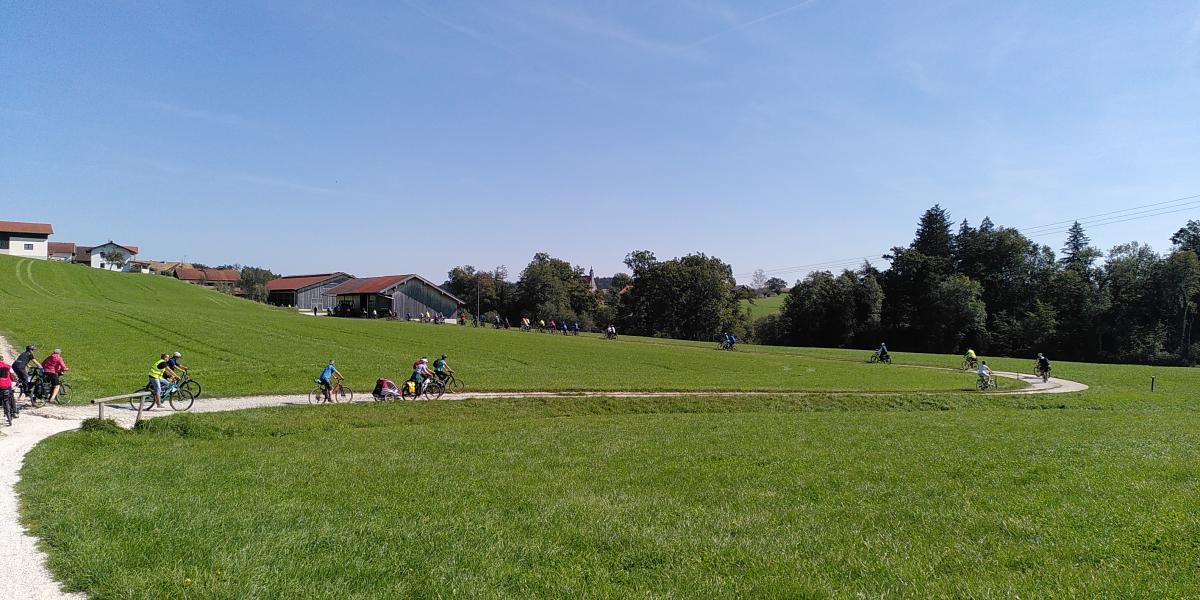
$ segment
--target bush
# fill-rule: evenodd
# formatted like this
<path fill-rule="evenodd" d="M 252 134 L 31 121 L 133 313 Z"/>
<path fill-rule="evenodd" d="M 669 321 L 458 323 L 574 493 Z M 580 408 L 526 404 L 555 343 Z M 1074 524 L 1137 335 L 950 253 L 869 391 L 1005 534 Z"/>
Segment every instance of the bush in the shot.
<path fill-rule="evenodd" d="M 111 419 L 87 418 L 81 424 L 81 431 L 86 432 L 121 433 L 125 433 L 128 431 Z"/>

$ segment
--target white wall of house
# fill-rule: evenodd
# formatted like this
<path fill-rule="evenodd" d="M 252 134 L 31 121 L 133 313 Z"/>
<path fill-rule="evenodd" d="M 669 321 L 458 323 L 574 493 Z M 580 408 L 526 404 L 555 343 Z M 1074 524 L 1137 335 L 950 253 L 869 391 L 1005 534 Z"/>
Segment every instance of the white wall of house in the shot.
<path fill-rule="evenodd" d="M 48 241 L 44 238 L 39 238 L 23 237 L 18 234 L 8 234 L 8 243 L 6 249 L 0 246 L 0 254 L 5 254 L 22 257 L 40 259 L 48 259 Z"/>
<path fill-rule="evenodd" d="M 124 269 L 124 266 L 118 266 L 110 263 L 104 259 L 103 254 L 113 252 L 117 252 L 124 256 L 126 264 L 133 255 L 125 249 L 114 244 L 106 244 L 92 248 L 90 267 L 114 271 L 120 271 Z"/>

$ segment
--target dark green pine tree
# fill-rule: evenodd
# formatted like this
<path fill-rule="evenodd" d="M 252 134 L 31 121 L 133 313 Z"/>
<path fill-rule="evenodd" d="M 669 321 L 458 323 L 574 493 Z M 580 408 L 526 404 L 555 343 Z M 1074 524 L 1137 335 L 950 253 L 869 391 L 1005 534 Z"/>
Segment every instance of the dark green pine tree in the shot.
<path fill-rule="evenodd" d="M 1067 239 L 1062 251 L 1063 255 L 1062 264 L 1066 267 L 1082 272 L 1088 269 L 1097 256 L 1096 250 L 1090 247 L 1090 240 L 1081 224 L 1076 220 L 1068 231 Z"/>
<path fill-rule="evenodd" d="M 928 257 L 934 257 L 950 259 L 953 254 L 954 239 L 949 213 L 939 205 L 935 205 L 924 213 L 921 217 L 916 235 L 912 245 L 913 249 Z"/>

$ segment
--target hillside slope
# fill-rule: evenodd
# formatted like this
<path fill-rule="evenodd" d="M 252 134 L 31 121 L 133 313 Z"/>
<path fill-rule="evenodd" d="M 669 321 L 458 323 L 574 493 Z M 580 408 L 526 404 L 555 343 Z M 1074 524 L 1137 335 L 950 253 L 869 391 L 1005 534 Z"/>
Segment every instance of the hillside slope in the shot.
<path fill-rule="evenodd" d="M 713 345 L 630 338 L 609 342 L 593 336 L 570 337 L 436 325 L 305 316 L 294 311 L 256 304 L 160 276 L 105 272 L 80 266 L 0 256 L 0 332 L 17 348 L 33 341 L 44 354 L 54 347 L 63 347 L 77 397 L 88 398 L 128 391 L 143 385 L 149 368 L 158 353 L 180 350 L 211 396 L 306 392 L 328 358 L 335 358 L 350 384 L 365 392 L 379 376 L 406 379 L 414 358 L 445 352 L 473 390 L 777 390 L 956 391 L 969 389 L 972 382 L 961 374 L 884 367 L 769 352 L 718 352 Z"/>

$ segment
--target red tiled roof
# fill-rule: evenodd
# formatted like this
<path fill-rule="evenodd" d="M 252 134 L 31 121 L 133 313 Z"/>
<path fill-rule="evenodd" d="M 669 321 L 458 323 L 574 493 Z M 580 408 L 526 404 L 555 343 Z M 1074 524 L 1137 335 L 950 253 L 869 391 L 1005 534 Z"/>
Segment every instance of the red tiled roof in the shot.
<path fill-rule="evenodd" d="M 223 269 L 225 270 L 211 269 L 177 268 L 175 271 L 175 278 L 186 281 L 211 282 L 236 282 L 240 280 L 240 272 L 232 269 Z"/>
<path fill-rule="evenodd" d="M 380 293 L 385 289 L 399 283 L 414 277 L 414 275 L 392 275 L 386 276 L 356 279 L 352 279 L 345 282 L 326 292 L 331 295 L 350 294 L 363 294 Z"/>
<path fill-rule="evenodd" d="M 347 275 L 346 273 L 339 272 L 333 273 L 285 276 L 271 281 L 266 284 L 267 291 L 290 291 L 302 289 L 309 286 L 321 283 L 333 278 Z"/>
<path fill-rule="evenodd" d="M 49 235 L 53 234 L 53 229 L 50 224 L 7 221 L 0 221 L 0 232 L 11 233 L 19 233 L 39 235 Z"/>
<path fill-rule="evenodd" d="M 189 281 L 204 281 L 204 273 L 201 269 L 187 268 L 179 268 L 175 270 L 175 276 L 177 279 Z"/>
<path fill-rule="evenodd" d="M 233 269 L 225 269 L 221 270 L 213 269 L 204 269 L 203 271 L 205 279 L 209 281 L 232 282 L 236 282 L 240 280 L 240 272 Z"/>
<path fill-rule="evenodd" d="M 48 242 L 48 252 L 51 254 L 74 254 L 77 246 L 73 243 L 67 242 Z"/>

